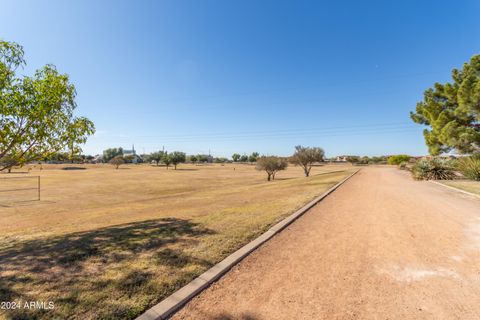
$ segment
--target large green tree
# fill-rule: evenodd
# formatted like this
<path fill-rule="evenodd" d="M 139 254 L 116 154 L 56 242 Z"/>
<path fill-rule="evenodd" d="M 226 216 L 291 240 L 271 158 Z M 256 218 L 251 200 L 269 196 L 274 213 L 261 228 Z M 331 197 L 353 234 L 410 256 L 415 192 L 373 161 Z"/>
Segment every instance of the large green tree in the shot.
<path fill-rule="evenodd" d="M 431 127 L 424 130 L 424 135 L 430 154 L 436 155 L 453 150 L 462 153 L 476 153 L 480 152 L 480 55 L 473 56 L 468 64 L 466 62 L 461 70 L 453 69 L 452 74 L 452 82 L 443 84 L 435 83 L 433 87 L 425 90 L 423 101 L 417 103 L 416 112 L 411 112 L 411 117 L 414 122 Z"/>
<path fill-rule="evenodd" d="M 93 134 L 95 130 L 93 122 L 83 117 L 77 117 L 73 114 L 77 106 L 75 101 L 76 93 L 74 85 L 70 81 L 68 75 L 59 73 L 54 65 L 47 65 L 36 71 L 32 77 L 17 75 L 17 70 L 25 65 L 23 47 L 15 43 L 0 40 L 0 171 L 29 162 L 42 159 L 63 150 L 69 150 L 70 155 L 81 152 L 80 145 L 84 144 L 89 136 Z M 3 159 L 10 159 L 4 162 Z"/>

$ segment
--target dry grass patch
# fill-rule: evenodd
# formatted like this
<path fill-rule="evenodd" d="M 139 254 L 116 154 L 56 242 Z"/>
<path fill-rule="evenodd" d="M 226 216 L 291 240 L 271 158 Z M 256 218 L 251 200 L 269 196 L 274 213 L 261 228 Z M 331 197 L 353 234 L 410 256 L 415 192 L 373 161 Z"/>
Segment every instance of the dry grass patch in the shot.
<path fill-rule="evenodd" d="M 42 201 L 23 205 L 0 206 L 0 301 L 25 300 L 53 301 L 56 309 L 47 311 L 18 310 L 7 313 L 0 311 L 0 317 L 49 319 L 54 318 L 91 319 L 120 318 L 132 318 L 167 296 L 287 215 L 291 213 L 351 173 L 351 167 L 330 166 L 314 167 L 311 178 L 304 178 L 300 168 L 290 168 L 280 174 L 275 182 L 266 182 L 264 175 L 248 165 L 182 166 L 181 170 L 167 170 L 161 167 L 141 166 L 125 166 L 116 171 L 109 165 L 92 165 L 83 170 L 60 170 L 60 166 L 44 166 L 44 170 L 33 169 L 30 175 L 42 175 Z"/>
<path fill-rule="evenodd" d="M 441 181 L 443 184 L 463 190 L 469 192 L 476 194 L 480 196 L 480 183 L 479 181 L 465 180 L 453 180 L 449 181 Z"/>

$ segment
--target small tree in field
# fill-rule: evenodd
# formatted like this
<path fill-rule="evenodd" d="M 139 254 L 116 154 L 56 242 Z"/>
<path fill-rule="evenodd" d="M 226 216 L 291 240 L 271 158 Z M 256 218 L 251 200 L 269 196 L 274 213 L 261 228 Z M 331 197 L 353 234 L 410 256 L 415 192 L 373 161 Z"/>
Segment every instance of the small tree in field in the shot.
<path fill-rule="evenodd" d="M 324 157 L 324 150 L 318 147 L 304 147 L 299 145 L 295 147 L 295 152 L 291 158 L 291 162 L 296 165 L 298 165 L 302 167 L 304 171 L 305 176 L 308 177 L 313 163 L 323 161 Z"/>
<path fill-rule="evenodd" d="M 288 164 L 287 160 L 286 159 L 274 156 L 263 156 L 258 158 L 257 157 L 256 169 L 261 171 L 265 171 L 267 174 L 267 181 L 274 180 L 275 178 L 276 173 L 281 170 L 285 170 L 287 168 Z"/>
<path fill-rule="evenodd" d="M 248 160 L 248 156 L 246 155 L 242 155 L 239 160 L 241 161 L 239 162 L 247 162 Z"/>
<path fill-rule="evenodd" d="M 156 163 L 157 167 L 162 160 L 164 155 L 164 152 L 162 151 L 157 151 L 152 153 L 147 156 L 147 161 L 152 162 L 150 161 L 154 161 Z"/>
<path fill-rule="evenodd" d="M 238 162 L 240 160 L 241 156 L 240 154 L 236 153 L 235 152 L 232 156 L 233 163 L 234 162 Z"/>
<path fill-rule="evenodd" d="M 166 151 L 162 158 L 162 162 L 165 164 L 167 171 L 169 167 L 172 162 L 170 155 Z"/>
<path fill-rule="evenodd" d="M 207 163 L 209 160 L 209 156 L 204 154 L 199 154 L 195 157 L 197 157 L 197 161 L 203 163 Z"/>
<path fill-rule="evenodd" d="M 115 157 L 109 161 L 110 164 L 116 167 L 114 168 L 117 169 L 121 166 L 119 165 L 121 165 L 125 163 L 123 156 L 117 156 Z"/>
<path fill-rule="evenodd" d="M 123 156 L 123 150 L 120 146 L 120 148 L 110 148 L 103 151 L 103 159 L 105 162 L 109 162 L 112 159 L 118 156 Z"/>
<path fill-rule="evenodd" d="M 197 156 L 193 155 L 189 155 L 191 156 L 189 158 L 192 163 L 195 164 L 198 160 Z"/>
<path fill-rule="evenodd" d="M 358 156 L 347 156 L 346 158 L 347 162 L 348 162 L 353 165 L 354 165 L 360 162 L 361 158 Z"/>
<path fill-rule="evenodd" d="M 182 152 L 176 151 L 175 151 L 170 154 L 171 163 L 174 165 L 174 169 L 176 170 L 179 163 L 184 163 L 186 160 L 186 154 Z"/>
<path fill-rule="evenodd" d="M 254 163 L 252 162 L 256 162 L 258 157 L 259 157 L 259 153 L 258 152 L 254 152 L 248 157 L 248 161 Z"/>

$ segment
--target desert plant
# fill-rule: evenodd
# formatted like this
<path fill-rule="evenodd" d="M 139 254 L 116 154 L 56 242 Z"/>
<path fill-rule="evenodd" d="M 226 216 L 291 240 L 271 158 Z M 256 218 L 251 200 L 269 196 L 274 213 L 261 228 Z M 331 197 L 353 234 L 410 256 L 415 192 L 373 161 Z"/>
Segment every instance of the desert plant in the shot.
<path fill-rule="evenodd" d="M 264 156 L 257 158 L 256 169 L 265 171 L 267 174 L 267 181 L 274 180 L 275 178 L 276 173 L 281 170 L 285 170 L 287 168 L 288 164 L 287 160 L 286 159 L 274 156 Z"/>
<path fill-rule="evenodd" d="M 123 156 L 117 156 L 115 157 L 109 161 L 110 164 L 116 167 L 114 168 L 117 169 L 118 169 L 120 165 L 124 164 L 125 162 L 123 158 Z"/>
<path fill-rule="evenodd" d="M 408 169 L 407 168 L 407 163 L 408 162 L 404 161 L 402 162 L 398 165 L 399 169 L 404 170 Z"/>
<path fill-rule="evenodd" d="M 414 179 L 419 180 L 452 180 L 455 176 L 454 168 L 449 160 L 434 158 L 432 159 L 423 159 L 419 160 L 413 165 L 412 170 L 412 175 Z"/>
<path fill-rule="evenodd" d="M 480 155 L 475 155 L 477 156 L 466 157 L 458 160 L 456 166 L 459 171 L 467 178 L 478 181 L 480 181 Z"/>
<path fill-rule="evenodd" d="M 387 159 L 387 163 L 390 165 L 398 165 L 403 162 L 407 162 L 409 161 L 411 157 L 407 155 L 401 154 L 399 155 L 395 155 L 391 156 Z"/>
<path fill-rule="evenodd" d="M 375 164 L 387 163 L 386 162 L 386 157 L 382 156 L 374 156 L 370 158 L 370 163 Z"/>

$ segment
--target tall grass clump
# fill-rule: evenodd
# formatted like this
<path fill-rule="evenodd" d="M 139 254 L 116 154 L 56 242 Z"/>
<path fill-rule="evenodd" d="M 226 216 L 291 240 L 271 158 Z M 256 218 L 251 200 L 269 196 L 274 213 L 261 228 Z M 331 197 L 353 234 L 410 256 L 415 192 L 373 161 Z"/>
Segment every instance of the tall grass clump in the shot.
<path fill-rule="evenodd" d="M 433 158 L 434 159 L 422 159 L 417 161 L 412 168 L 412 175 L 414 179 L 419 180 L 452 180 L 455 176 L 454 168 L 449 160 Z"/>
<path fill-rule="evenodd" d="M 461 173 L 467 178 L 478 181 L 480 181 L 480 154 L 474 156 L 462 158 L 463 159 L 459 159 L 456 166 Z"/>

